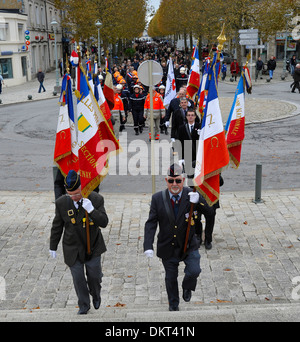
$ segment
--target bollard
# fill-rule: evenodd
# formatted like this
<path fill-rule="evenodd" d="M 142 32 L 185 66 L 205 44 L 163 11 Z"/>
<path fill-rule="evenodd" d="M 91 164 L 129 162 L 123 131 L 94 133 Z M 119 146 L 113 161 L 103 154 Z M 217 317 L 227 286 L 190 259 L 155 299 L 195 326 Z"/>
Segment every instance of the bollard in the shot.
<path fill-rule="evenodd" d="M 262 164 L 260 163 L 256 165 L 256 174 L 255 191 L 255 200 L 252 202 L 257 203 L 261 203 L 264 201 L 261 199 L 261 195 L 262 177 Z"/>

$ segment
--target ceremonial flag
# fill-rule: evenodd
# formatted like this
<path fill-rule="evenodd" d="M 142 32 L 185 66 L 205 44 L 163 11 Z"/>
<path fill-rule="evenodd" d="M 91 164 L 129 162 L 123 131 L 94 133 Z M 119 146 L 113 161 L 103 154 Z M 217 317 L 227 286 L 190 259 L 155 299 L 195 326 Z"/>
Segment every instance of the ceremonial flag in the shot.
<path fill-rule="evenodd" d="M 244 67 L 241 77 L 238 84 L 233 103 L 227 122 L 225 127 L 226 135 L 226 140 L 230 158 L 231 163 L 236 169 L 239 167 L 241 159 L 242 142 L 243 142 L 245 135 L 245 84 L 247 91 L 251 93 L 251 86 L 252 88 L 251 80 L 248 68 Z"/>
<path fill-rule="evenodd" d="M 170 57 L 169 61 L 168 74 L 167 78 L 165 95 L 164 100 L 164 107 L 167 109 L 172 99 L 174 99 L 176 95 L 176 88 L 175 77 L 172 59 Z"/>
<path fill-rule="evenodd" d="M 103 91 L 105 97 L 108 104 L 110 110 L 112 110 L 114 107 L 114 94 L 112 76 L 111 69 L 108 60 L 108 58 L 105 58 L 106 62 L 106 76 Z"/>
<path fill-rule="evenodd" d="M 113 131 L 113 126 L 111 121 L 111 117 L 112 115 L 110 109 L 103 93 L 102 88 L 100 83 L 99 78 L 96 72 L 93 74 L 95 75 L 94 80 L 94 94 L 96 101 L 97 101 L 101 111 L 109 125 L 112 131 Z"/>
<path fill-rule="evenodd" d="M 206 200 L 209 205 L 211 206 L 219 200 L 220 188 L 220 181 L 219 175 L 222 170 L 229 162 L 229 156 L 227 147 L 225 137 L 217 90 L 218 64 L 214 61 L 210 70 L 211 79 L 209 81 L 208 93 L 207 98 L 207 102 L 204 113 L 199 140 L 194 178 L 194 184 Z"/>
<path fill-rule="evenodd" d="M 79 63 L 79 57 L 76 51 L 73 50 L 71 54 L 70 61 L 72 65 L 72 66 L 77 67 Z"/>
<path fill-rule="evenodd" d="M 206 106 L 207 95 L 208 91 L 208 74 L 210 63 L 210 58 L 206 58 L 205 60 L 205 64 L 202 77 L 201 80 L 200 87 L 198 91 L 198 95 L 199 103 L 198 108 L 202 119 L 204 115 L 204 110 Z"/>
<path fill-rule="evenodd" d="M 80 90 L 75 92 L 77 99 L 78 133 L 79 151 L 78 150 L 80 176 L 81 180 L 82 193 L 84 197 L 87 197 L 100 183 L 107 173 L 107 160 L 110 154 L 113 152 L 119 151 L 120 147 L 113 132 L 104 117 L 95 98 L 83 68 L 80 66 Z"/>
<path fill-rule="evenodd" d="M 194 52 L 193 58 L 193 62 L 191 67 L 191 71 L 188 82 L 187 90 L 187 94 L 191 100 L 198 91 L 200 86 L 200 69 L 199 52 L 198 48 L 196 45 Z"/>
<path fill-rule="evenodd" d="M 65 74 L 63 78 L 60 99 L 60 106 L 58 122 L 57 128 L 55 148 L 54 155 L 54 161 L 60 170 L 65 177 L 71 169 L 78 171 L 78 149 L 76 132 L 74 118 L 74 114 L 72 96 L 72 88 L 71 79 L 70 75 Z"/>

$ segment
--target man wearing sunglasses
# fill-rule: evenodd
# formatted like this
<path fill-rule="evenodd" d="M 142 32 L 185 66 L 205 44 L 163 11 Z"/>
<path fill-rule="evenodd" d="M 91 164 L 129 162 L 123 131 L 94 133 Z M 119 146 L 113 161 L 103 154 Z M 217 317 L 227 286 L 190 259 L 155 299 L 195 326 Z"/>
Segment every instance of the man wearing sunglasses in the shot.
<path fill-rule="evenodd" d="M 201 272 L 200 263 L 200 255 L 198 249 L 198 243 L 195 234 L 195 224 L 194 220 L 202 213 L 206 216 L 204 200 L 197 192 L 193 192 L 190 188 L 184 186 L 184 178 L 182 174 L 182 169 L 178 164 L 174 164 L 169 168 L 166 179 L 167 189 L 156 193 L 152 197 L 148 220 L 145 224 L 144 247 L 144 253 L 147 257 L 152 258 L 154 253 L 153 248 L 154 238 L 159 224 L 159 231 L 157 241 L 157 256 L 162 259 L 165 270 L 165 280 L 169 303 L 169 311 L 179 311 L 178 268 L 181 261 L 185 262 L 185 275 L 182 284 L 184 301 L 189 302 L 191 299 L 192 291 L 195 291 L 197 279 Z M 186 253 L 184 253 L 184 247 L 187 234 L 188 220 L 190 209 L 193 202 L 194 207 Z"/>

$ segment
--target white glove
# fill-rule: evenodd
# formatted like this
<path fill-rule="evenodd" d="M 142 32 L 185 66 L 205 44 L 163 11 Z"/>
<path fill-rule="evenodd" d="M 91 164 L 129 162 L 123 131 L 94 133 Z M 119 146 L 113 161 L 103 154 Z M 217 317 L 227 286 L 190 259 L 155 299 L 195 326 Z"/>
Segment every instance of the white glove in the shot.
<path fill-rule="evenodd" d="M 190 196 L 190 202 L 193 203 L 198 203 L 200 198 L 199 194 L 196 192 L 191 192 L 187 194 Z"/>
<path fill-rule="evenodd" d="M 89 213 L 91 213 L 94 209 L 94 207 L 92 203 L 89 199 L 85 198 L 83 198 L 82 207 Z"/>
<path fill-rule="evenodd" d="M 201 131 L 201 129 L 198 129 L 197 132 L 197 133 L 200 137 Z"/>
<path fill-rule="evenodd" d="M 178 165 L 182 168 L 185 163 L 185 161 L 186 160 L 182 159 L 178 161 Z"/>
<path fill-rule="evenodd" d="M 50 256 L 51 257 L 54 259 L 56 258 L 56 251 L 49 250 Z"/>
<path fill-rule="evenodd" d="M 170 122 L 168 121 L 166 121 L 165 124 L 166 127 L 168 128 L 170 124 Z"/>
<path fill-rule="evenodd" d="M 171 142 L 174 143 L 175 143 L 176 139 L 175 141 L 175 138 L 171 138 Z"/>
<path fill-rule="evenodd" d="M 146 257 L 151 258 L 153 258 L 154 251 L 152 250 L 146 250 L 144 253 Z"/>

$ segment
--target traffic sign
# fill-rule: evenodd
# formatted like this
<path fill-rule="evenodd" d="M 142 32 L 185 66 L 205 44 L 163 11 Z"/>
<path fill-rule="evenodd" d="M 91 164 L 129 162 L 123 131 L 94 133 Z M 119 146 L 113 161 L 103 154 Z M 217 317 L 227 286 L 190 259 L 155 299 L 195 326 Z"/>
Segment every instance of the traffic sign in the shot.
<path fill-rule="evenodd" d="M 265 45 L 246 45 L 246 49 L 264 49 L 265 47 Z"/>
<path fill-rule="evenodd" d="M 152 86 L 157 84 L 162 80 L 163 74 L 163 70 L 161 66 L 158 62 L 151 60 L 147 60 L 140 65 L 137 71 L 138 72 L 138 76 L 141 83 L 147 86 Z"/>
<path fill-rule="evenodd" d="M 257 39 L 250 40 L 250 39 L 248 40 L 240 40 L 240 45 L 257 45 L 258 41 Z"/>
<path fill-rule="evenodd" d="M 258 29 L 242 29 L 240 30 L 239 31 L 240 34 L 257 33 L 258 35 Z"/>
<path fill-rule="evenodd" d="M 240 34 L 240 39 L 251 39 L 258 38 L 258 33 L 253 33 L 255 34 Z"/>

